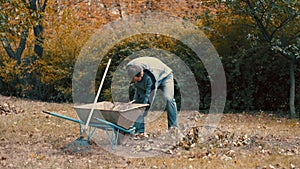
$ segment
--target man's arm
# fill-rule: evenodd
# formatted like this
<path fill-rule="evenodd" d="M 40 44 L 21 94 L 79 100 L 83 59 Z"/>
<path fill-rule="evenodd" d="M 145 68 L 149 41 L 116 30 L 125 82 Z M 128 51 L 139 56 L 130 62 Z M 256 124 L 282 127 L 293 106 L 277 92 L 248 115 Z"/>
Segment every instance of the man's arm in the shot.
<path fill-rule="evenodd" d="M 133 102 L 138 102 L 139 98 L 138 100 L 138 92 L 136 88 L 135 87 L 135 91 L 134 95 L 133 100 L 136 100 Z"/>
<path fill-rule="evenodd" d="M 146 83 L 146 87 L 145 85 L 146 89 L 144 100 L 144 104 L 148 104 L 150 95 L 151 94 L 151 90 L 153 83 L 150 77 L 148 77 Z"/>

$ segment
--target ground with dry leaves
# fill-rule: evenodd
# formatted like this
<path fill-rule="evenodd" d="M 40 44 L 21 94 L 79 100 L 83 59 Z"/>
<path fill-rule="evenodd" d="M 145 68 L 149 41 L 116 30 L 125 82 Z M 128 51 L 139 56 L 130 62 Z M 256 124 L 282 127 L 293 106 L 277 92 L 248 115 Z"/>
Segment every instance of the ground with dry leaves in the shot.
<path fill-rule="evenodd" d="M 230 114 L 223 114 L 217 128 L 205 124 L 208 115 L 196 112 L 185 112 L 179 114 L 179 133 L 170 133 L 166 131 L 166 116 L 163 112 L 160 118 L 145 125 L 149 135 L 146 139 L 126 136 L 122 143 L 113 150 L 102 144 L 101 140 L 95 140 L 96 144 L 91 144 L 89 151 L 82 153 L 77 153 L 65 151 L 64 147 L 79 137 L 79 124 L 40 113 L 43 109 L 76 118 L 76 113 L 70 104 L 47 103 L 10 97 L 0 96 L 0 168 L 81 168 L 185 168 L 189 169 L 202 168 L 266 168 L 295 169 L 300 167 L 300 122 L 273 114 L 261 112 Z M 203 132 L 213 132 L 204 139 Z"/>

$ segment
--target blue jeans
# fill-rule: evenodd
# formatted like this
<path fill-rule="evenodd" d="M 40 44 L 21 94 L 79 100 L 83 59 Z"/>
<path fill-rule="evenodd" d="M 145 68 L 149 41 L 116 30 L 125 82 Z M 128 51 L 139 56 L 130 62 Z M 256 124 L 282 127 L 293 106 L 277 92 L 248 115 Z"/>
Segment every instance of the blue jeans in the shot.
<path fill-rule="evenodd" d="M 177 127 L 178 127 L 177 116 L 177 106 L 174 97 L 174 88 L 173 73 L 172 73 L 160 81 L 158 81 L 157 85 L 160 90 L 162 90 L 164 97 L 166 101 L 166 105 L 168 124 L 168 129 L 169 129 L 174 126 Z M 136 126 L 136 133 L 143 133 L 144 131 L 144 118 L 149 110 L 150 109 L 146 109 L 142 114 L 136 121 L 134 125 L 135 128 Z M 155 90 L 153 98 L 148 100 L 152 103 L 152 100 L 154 100 L 156 92 Z"/>

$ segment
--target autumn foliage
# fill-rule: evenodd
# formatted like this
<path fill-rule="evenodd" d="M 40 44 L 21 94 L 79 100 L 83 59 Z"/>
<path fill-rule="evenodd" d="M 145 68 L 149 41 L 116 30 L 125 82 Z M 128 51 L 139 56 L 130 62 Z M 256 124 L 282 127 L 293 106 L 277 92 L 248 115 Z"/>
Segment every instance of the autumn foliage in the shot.
<path fill-rule="evenodd" d="M 1 94 L 18 96 L 47 101 L 72 102 L 72 75 L 75 61 L 82 48 L 94 31 L 105 24 L 130 14 L 138 14 L 151 11 L 161 11 L 183 19 L 188 20 L 202 29 L 218 51 L 226 73 L 227 87 L 227 97 L 226 110 L 256 109 L 275 110 L 288 110 L 289 80 L 288 61 L 278 53 L 266 48 L 261 47 L 267 45 L 257 37 L 258 30 L 250 26 L 256 23 L 251 17 L 239 15 L 217 1 L 192 1 L 188 0 L 172 1 L 151 1 L 145 0 L 116 2 L 112 1 L 65 1 L 61 0 L 51 1 L 42 1 L 47 3 L 44 11 L 33 11 L 18 1 L 1 0 L 1 23 L 6 25 L 1 28 L 1 40 L 3 44 L 0 49 L 0 82 Z M 114 58 L 100 100 L 110 100 L 110 82 L 113 72 L 122 59 L 136 51 L 148 48 L 164 49 L 177 55 L 189 66 L 195 75 L 200 92 L 201 103 L 199 109 L 208 110 L 210 103 L 210 81 L 202 64 L 196 64 L 195 60 L 196 56 L 193 52 L 180 42 L 173 38 L 148 34 L 130 38 L 123 41 L 110 50 L 106 57 Z M 13 58 L 8 55 L 5 45 L 9 43 L 14 51 L 18 51 L 19 45 L 22 40 L 24 30 L 26 30 L 27 41 L 20 59 Z M 43 43 L 37 40 L 34 30 L 37 24 L 43 25 Z M 34 49 L 37 44 L 43 46 L 43 54 L 40 58 Z M 296 106 L 299 110 L 300 97 L 299 86 L 296 90 Z M 99 84 L 101 74 L 104 70 L 102 63 L 99 67 L 96 86 Z M 299 60 L 296 64 L 296 84 L 300 84 L 299 77 Z M 285 31 L 295 31 L 296 27 L 287 27 Z M 176 99 L 180 101 L 180 94 L 176 94 Z M 176 87 L 177 93 L 180 93 L 180 89 Z"/>

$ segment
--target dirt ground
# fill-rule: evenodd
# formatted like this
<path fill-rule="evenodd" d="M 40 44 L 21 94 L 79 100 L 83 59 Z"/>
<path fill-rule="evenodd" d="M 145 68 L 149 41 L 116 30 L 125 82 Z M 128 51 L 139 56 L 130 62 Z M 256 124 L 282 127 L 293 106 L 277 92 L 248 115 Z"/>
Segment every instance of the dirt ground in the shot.
<path fill-rule="evenodd" d="M 178 117 L 180 131 L 168 132 L 167 128 L 166 113 L 151 112 L 147 117 L 146 130 L 149 136 L 145 138 L 119 135 L 121 143 L 112 149 L 103 130 L 96 130 L 88 148 L 81 152 L 74 152 L 70 146 L 79 136 L 79 124 L 45 114 L 41 110 L 50 111 L 77 119 L 76 113 L 71 104 L 64 104 L 50 103 L 0 96 L 0 168 L 53 168 L 57 169 L 74 168 L 104 168 L 181 168 L 191 169 L 200 168 L 242 168 L 271 169 L 276 168 L 295 169 L 300 167 L 300 121 L 277 116 L 276 113 L 254 112 L 228 113 L 216 117 L 198 112 L 179 112 Z M 211 125 L 210 118 L 217 119 L 216 125 Z M 153 116 L 158 117 L 153 120 Z"/>

